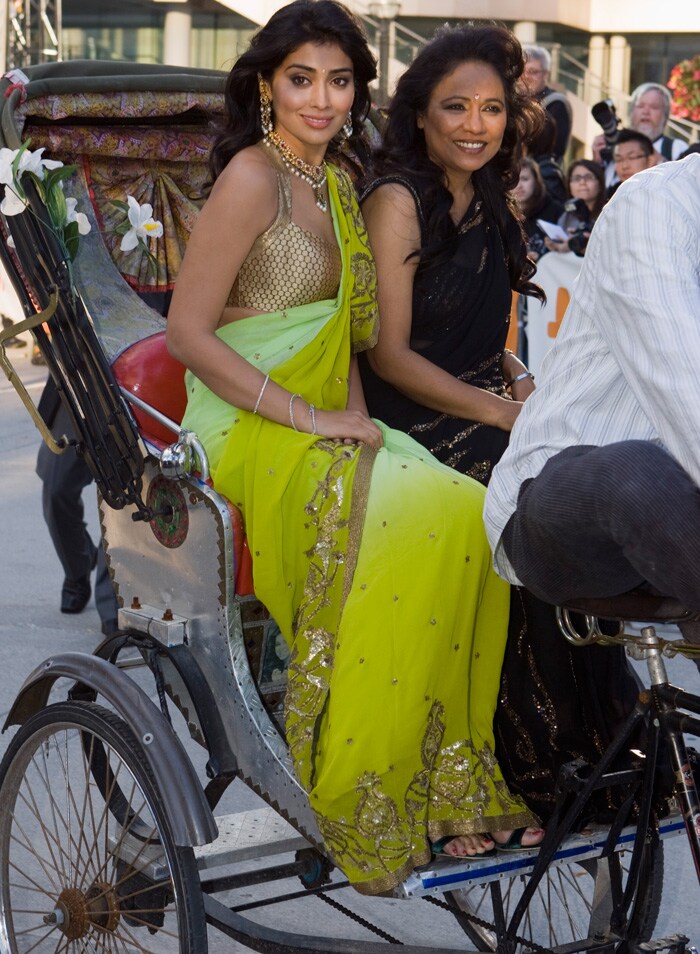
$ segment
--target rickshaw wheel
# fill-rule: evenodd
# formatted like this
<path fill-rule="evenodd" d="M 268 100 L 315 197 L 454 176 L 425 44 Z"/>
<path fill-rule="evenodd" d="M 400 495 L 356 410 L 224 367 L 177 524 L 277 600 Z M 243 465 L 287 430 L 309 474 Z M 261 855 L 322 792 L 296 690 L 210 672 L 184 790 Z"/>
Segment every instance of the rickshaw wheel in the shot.
<path fill-rule="evenodd" d="M 664 869 L 663 844 L 657 841 L 646 843 L 638 886 L 625 925 L 611 925 L 611 881 L 618 878 L 622 887 L 626 885 L 630 852 L 616 852 L 610 860 L 597 859 L 550 866 L 537 889 L 516 932 L 517 936 L 538 945 L 556 948 L 594 938 L 599 942 L 611 935 L 638 943 L 651 939 L 660 909 Z M 448 892 L 445 897 L 466 934 L 479 951 L 497 951 L 499 939 L 494 925 L 499 922 L 507 925 L 521 896 L 525 880 L 519 876 L 500 884 L 494 893 L 490 885 L 478 885 L 473 888 Z M 514 954 L 528 954 L 534 949 L 526 943 L 517 943 L 513 949 Z M 464 915 L 473 915 L 492 927 L 479 924 Z"/>
<path fill-rule="evenodd" d="M 138 741 L 124 721 L 103 707 L 91 703 L 69 702 L 48 706 L 30 718 L 16 733 L 0 766 L 0 935 L 9 954 L 82 950 L 155 954 L 207 954 L 207 934 L 201 891 L 193 850 L 174 845 L 157 782 L 141 752 Z"/>

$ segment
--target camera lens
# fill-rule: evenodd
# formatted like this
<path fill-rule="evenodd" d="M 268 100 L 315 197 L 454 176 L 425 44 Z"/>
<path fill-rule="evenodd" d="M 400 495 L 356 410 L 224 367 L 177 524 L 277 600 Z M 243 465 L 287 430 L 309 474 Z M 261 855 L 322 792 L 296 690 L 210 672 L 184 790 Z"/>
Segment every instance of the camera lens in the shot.
<path fill-rule="evenodd" d="M 614 106 L 611 100 L 604 100 L 595 104 L 591 109 L 591 113 L 596 122 L 601 126 L 608 145 L 614 145 L 617 138 L 617 133 L 618 121 Z"/>

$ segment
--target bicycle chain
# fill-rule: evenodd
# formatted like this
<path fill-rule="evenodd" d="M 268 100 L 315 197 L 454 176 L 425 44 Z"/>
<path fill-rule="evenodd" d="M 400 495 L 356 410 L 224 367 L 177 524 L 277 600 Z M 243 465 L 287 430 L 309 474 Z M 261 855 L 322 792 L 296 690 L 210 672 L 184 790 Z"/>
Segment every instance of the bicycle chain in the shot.
<path fill-rule="evenodd" d="M 347 908 L 341 903 L 322 893 L 318 893 L 317 897 L 350 919 L 355 921 L 387 942 L 394 945 L 404 946 L 404 942 L 400 941 L 354 912 Z"/>
<path fill-rule="evenodd" d="M 551 949 L 542 946 L 536 942 L 515 935 L 507 940 L 516 942 L 527 947 L 538 954 L 551 954 Z M 460 908 L 460 913 L 465 916 L 468 920 L 477 926 L 491 931 L 495 930 L 493 923 L 484 920 L 473 914 L 467 912 Z M 448 911 L 454 915 L 454 909 L 446 902 L 430 896 L 424 896 L 424 900 Z"/>

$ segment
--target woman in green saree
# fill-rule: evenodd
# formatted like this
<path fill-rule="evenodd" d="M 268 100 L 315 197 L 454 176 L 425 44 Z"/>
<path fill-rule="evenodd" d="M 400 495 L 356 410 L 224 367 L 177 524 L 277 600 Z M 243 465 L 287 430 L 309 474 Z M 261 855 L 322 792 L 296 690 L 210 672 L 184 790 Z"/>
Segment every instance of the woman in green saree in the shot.
<path fill-rule="evenodd" d="M 357 151 L 375 65 L 358 24 L 335 0 L 299 0 L 276 13 L 232 69 L 227 86 L 228 125 L 211 154 L 214 186 L 192 234 L 169 313 L 168 345 L 187 366 L 188 406 L 183 425 L 197 432 L 208 452 L 215 486 L 241 509 L 252 554 L 256 594 L 274 616 L 291 649 L 285 712 L 287 739 L 299 779 L 307 791 L 329 854 L 360 892 L 387 892 L 428 859 L 436 842 L 447 843 L 446 853 L 472 857 L 495 849 L 490 834 L 527 825 L 534 820 L 506 788 L 493 754 L 492 728 L 508 615 L 508 588 L 493 574 L 482 522 L 483 490 L 477 483 L 442 466 L 410 438 L 368 418 L 354 354 L 375 344 L 377 330 L 374 265 L 351 183 L 338 167 L 325 163 L 327 149 L 345 135 Z"/>

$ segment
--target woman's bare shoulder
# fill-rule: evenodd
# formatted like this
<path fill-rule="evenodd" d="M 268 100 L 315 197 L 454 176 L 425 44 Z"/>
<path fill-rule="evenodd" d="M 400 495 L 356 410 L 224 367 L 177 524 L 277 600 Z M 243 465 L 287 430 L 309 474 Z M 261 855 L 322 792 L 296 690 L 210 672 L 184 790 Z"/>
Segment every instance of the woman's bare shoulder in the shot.
<path fill-rule="evenodd" d="M 411 212 L 417 215 L 414 196 L 407 184 L 395 181 L 389 181 L 377 185 L 362 203 L 362 209 L 374 207 L 387 208 L 395 207 L 404 213 Z"/>
<path fill-rule="evenodd" d="M 209 215 L 215 210 L 225 217 L 255 227 L 260 233 L 273 222 L 276 216 L 278 207 L 278 186 L 277 173 L 261 147 L 253 146 L 242 150 L 231 159 L 216 180 L 210 194 L 207 204 Z"/>
<path fill-rule="evenodd" d="M 409 242 L 412 247 L 420 243 L 420 226 L 417 208 L 412 192 L 407 186 L 396 182 L 389 182 L 378 185 L 362 203 L 362 212 L 371 234 L 381 232 L 384 236 L 393 234 L 403 242 Z"/>

